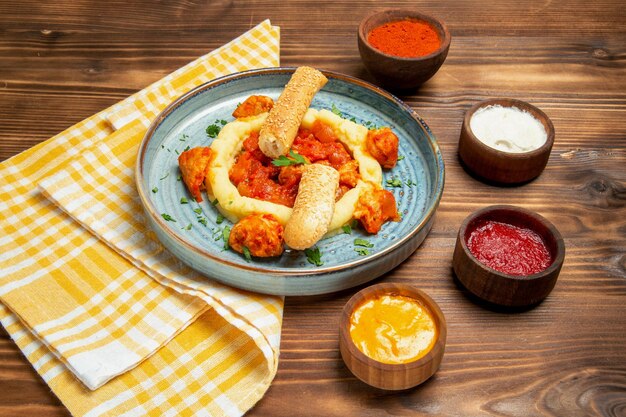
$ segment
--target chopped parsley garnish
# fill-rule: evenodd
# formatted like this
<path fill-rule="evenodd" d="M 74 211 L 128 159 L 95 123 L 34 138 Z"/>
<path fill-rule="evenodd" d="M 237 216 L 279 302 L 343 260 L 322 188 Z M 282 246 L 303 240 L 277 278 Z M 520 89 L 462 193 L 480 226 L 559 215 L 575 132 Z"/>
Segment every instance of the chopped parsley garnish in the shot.
<path fill-rule="evenodd" d="M 367 130 L 376 130 L 380 128 L 380 127 L 376 125 L 376 124 L 371 121 L 367 121 L 363 124 L 369 129 Z"/>
<path fill-rule="evenodd" d="M 282 154 L 279 158 L 272 160 L 272 164 L 276 166 L 286 166 L 304 164 L 308 163 L 305 158 L 301 155 L 297 153 L 292 150 L 289 151 L 290 158 Z"/>
<path fill-rule="evenodd" d="M 153 193 L 157 193 L 158 191 L 158 187 L 154 187 L 152 190 Z"/>
<path fill-rule="evenodd" d="M 182 229 L 187 230 L 191 230 L 192 228 L 192 224 L 190 223 L 184 228 Z"/>
<path fill-rule="evenodd" d="M 196 217 L 198 222 L 206 227 L 208 223 L 208 219 L 201 215 L 203 213 L 201 208 L 199 207 L 198 207 L 193 210 L 196 215 Z"/>
<path fill-rule="evenodd" d="M 186 134 L 182 134 L 181 138 L 179 138 L 179 140 L 184 142 L 185 141 L 190 137 Z"/>
<path fill-rule="evenodd" d="M 305 254 L 307 257 L 307 261 L 312 264 L 316 266 L 322 266 L 323 264 L 322 260 L 321 259 L 321 253 L 318 247 L 314 247 L 314 248 L 305 249 Z"/>
<path fill-rule="evenodd" d="M 181 197 L 180 202 L 180 204 L 188 204 L 188 199 L 185 197 Z"/>
<path fill-rule="evenodd" d="M 410 187 L 418 185 L 417 184 L 417 183 L 412 181 L 411 179 L 407 179 L 405 182 L 406 185 Z"/>
<path fill-rule="evenodd" d="M 209 125 L 206 129 L 206 134 L 211 138 L 216 138 L 219 133 L 221 129 L 221 127 L 215 124 L 211 124 L 213 125 Z"/>
<path fill-rule="evenodd" d="M 161 213 L 161 217 L 162 216 L 164 220 L 169 221 L 176 222 L 176 221 L 173 217 L 166 213 Z"/>
<path fill-rule="evenodd" d="M 352 226 L 351 228 L 350 224 L 345 224 L 347 225 L 342 226 L 342 229 L 345 234 L 351 234 L 352 232 Z"/>
<path fill-rule="evenodd" d="M 227 124 L 227 120 L 215 120 L 215 122 L 207 127 L 206 130 L 207 135 L 211 138 L 216 138 L 218 135 L 221 129 L 221 127 Z"/>
<path fill-rule="evenodd" d="M 224 249 L 227 250 L 229 249 L 229 245 L 228 242 L 230 234 L 231 229 L 229 226 L 225 226 L 223 230 L 222 231 L 222 236 L 224 243 Z"/>
<path fill-rule="evenodd" d="M 341 117 L 343 116 L 341 111 L 336 107 L 334 103 L 333 102 L 331 109 L 332 113 L 333 113 L 338 116 Z"/>
<path fill-rule="evenodd" d="M 354 250 L 358 255 L 363 256 L 369 255 L 370 252 L 369 251 L 367 248 L 357 247 L 359 248 L 354 248 Z"/>
<path fill-rule="evenodd" d="M 218 213 L 216 220 L 216 224 L 221 224 L 224 220 L 225 219 L 223 215 L 220 213 Z"/>
<path fill-rule="evenodd" d="M 177 177 L 177 181 L 181 181 L 182 179 L 182 174 L 179 174 Z"/>
<path fill-rule="evenodd" d="M 187 151 L 190 150 L 190 146 L 189 145 L 182 151 L 185 152 Z"/>
<path fill-rule="evenodd" d="M 218 199 L 213 200 L 211 203 L 214 207 L 215 206 L 219 203 Z"/>
<path fill-rule="evenodd" d="M 392 179 L 387 179 L 386 182 L 387 185 L 393 187 L 402 187 L 402 182 L 400 179 L 396 178 L 390 178 Z"/>
<path fill-rule="evenodd" d="M 169 176 L 169 172 L 167 173 L 162 177 L 161 176 L 160 180 L 164 180 L 165 179 Z"/>
<path fill-rule="evenodd" d="M 397 161 L 400 161 L 406 158 L 405 157 L 404 155 L 399 155 L 397 159 Z"/>
<path fill-rule="evenodd" d="M 369 241 L 365 239 L 358 238 L 354 240 L 354 245 L 363 247 L 370 248 L 374 246 L 375 245 L 369 242 Z"/>
<path fill-rule="evenodd" d="M 252 257 L 249 249 L 245 246 L 243 246 L 243 253 L 244 257 L 248 263 L 249 262 L 252 260 Z"/>

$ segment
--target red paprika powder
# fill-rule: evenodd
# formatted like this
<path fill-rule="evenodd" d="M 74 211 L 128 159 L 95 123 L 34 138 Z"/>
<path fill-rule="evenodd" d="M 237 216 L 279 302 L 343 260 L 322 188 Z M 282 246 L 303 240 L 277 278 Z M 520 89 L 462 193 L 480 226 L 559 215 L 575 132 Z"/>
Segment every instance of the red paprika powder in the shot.
<path fill-rule="evenodd" d="M 441 45 L 441 41 L 435 29 L 429 24 L 423 21 L 406 19 L 387 23 L 374 28 L 368 35 L 368 43 L 373 47 L 387 54 L 402 57 L 417 57 L 427 55 L 437 50 Z"/>

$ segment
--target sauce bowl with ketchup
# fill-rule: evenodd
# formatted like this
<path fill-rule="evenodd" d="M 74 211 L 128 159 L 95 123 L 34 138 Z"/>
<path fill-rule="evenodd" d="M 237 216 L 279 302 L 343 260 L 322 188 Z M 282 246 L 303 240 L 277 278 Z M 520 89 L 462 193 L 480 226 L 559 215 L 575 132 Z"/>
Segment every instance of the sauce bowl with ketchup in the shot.
<path fill-rule="evenodd" d="M 345 364 L 356 377 L 374 387 L 387 390 L 401 390 L 415 387 L 430 378 L 438 369 L 444 353 L 447 331 L 445 318 L 437 304 L 423 291 L 407 285 L 386 283 L 370 286 L 360 291 L 351 298 L 343 309 L 340 326 L 340 351 Z"/>
<path fill-rule="evenodd" d="M 459 230 L 453 257 L 453 269 L 460 283 L 471 293 L 481 299 L 496 305 L 511 307 L 523 307 L 537 304 L 547 297 L 555 285 L 563 263 L 565 254 L 565 247 L 563 239 L 555 226 L 539 214 L 519 207 L 504 205 L 495 205 L 476 211 L 464 220 Z"/>

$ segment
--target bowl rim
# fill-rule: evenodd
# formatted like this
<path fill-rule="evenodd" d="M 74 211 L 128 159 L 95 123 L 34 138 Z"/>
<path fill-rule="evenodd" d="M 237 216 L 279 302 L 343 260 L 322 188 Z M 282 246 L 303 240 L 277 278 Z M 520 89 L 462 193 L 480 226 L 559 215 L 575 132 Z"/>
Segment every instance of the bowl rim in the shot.
<path fill-rule="evenodd" d="M 340 339 L 353 357 L 360 363 L 386 373 L 400 372 L 424 367 L 443 356 L 447 337 L 447 324 L 445 316 L 437 303 L 425 292 L 412 285 L 396 283 L 380 283 L 363 288 L 352 296 L 344 306 L 340 320 Z M 407 363 L 391 364 L 380 362 L 364 354 L 356 345 L 350 335 L 350 319 L 354 310 L 374 294 L 395 294 L 414 298 L 428 310 L 437 328 L 437 334 L 435 342 L 428 352 L 416 360 Z M 438 367 L 433 370 L 434 375 Z M 350 366 L 346 363 L 351 370 Z"/>
<path fill-rule="evenodd" d="M 416 62 L 425 61 L 441 54 L 448 50 L 451 42 L 451 35 L 445 23 L 440 19 L 432 15 L 404 8 L 386 8 L 372 11 L 365 16 L 360 22 L 358 28 L 358 37 L 362 44 L 372 52 L 379 54 L 388 58 L 408 62 Z M 386 23 L 404 19 L 411 19 L 424 21 L 434 27 L 440 37 L 441 44 L 438 49 L 427 55 L 415 57 L 404 57 L 388 54 L 372 46 L 367 40 L 368 33 L 365 33 L 365 27 L 368 22 L 375 17 L 384 14 L 388 14 L 390 18 Z"/>
<path fill-rule="evenodd" d="M 522 207 L 510 205 L 501 204 L 488 206 L 477 210 L 466 217 L 461 224 L 457 236 L 462 249 L 468 259 L 487 271 L 492 275 L 506 280 L 515 281 L 524 281 L 526 282 L 539 279 L 550 276 L 560 270 L 564 261 L 565 253 L 565 245 L 562 236 L 554 224 L 541 215 L 531 210 Z M 465 236 L 468 226 L 475 221 L 490 214 L 497 212 L 509 212 L 530 217 L 545 226 L 556 242 L 556 248 L 552 262 L 547 268 L 534 274 L 526 275 L 512 275 L 492 268 L 484 264 L 477 259 L 468 248 Z"/>
<path fill-rule="evenodd" d="M 530 158 L 538 157 L 550 152 L 553 146 L 555 137 L 555 131 L 554 126 L 550 118 L 542 110 L 531 104 L 522 100 L 502 97 L 497 97 L 480 101 L 471 106 L 466 112 L 463 121 L 463 128 L 467 139 L 483 153 L 489 153 L 500 159 L 524 160 Z M 527 111 L 541 123 L 546 129 L 547 137 L 546 142 L 538 148 L 524 152 L 508 152 L 497 149 L 490 146 L 481 141 L 472 131 L 470 122 L 474 114 L 480 109 L 495 105 L 499 105 L 503 107 L 515 107 L 523 111 Z"/>

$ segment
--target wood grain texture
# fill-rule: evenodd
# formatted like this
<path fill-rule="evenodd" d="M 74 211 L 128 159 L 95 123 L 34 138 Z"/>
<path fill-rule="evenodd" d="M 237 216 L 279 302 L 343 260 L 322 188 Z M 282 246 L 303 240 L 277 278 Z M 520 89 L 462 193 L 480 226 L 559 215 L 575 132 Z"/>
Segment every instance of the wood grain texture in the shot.
<path fill-rule="evenodd" d="M 278 373 L 266 396 L 249 412 L 249 416 L 342 416 L 419 415 L 524 417 L 547 416 L 626 416 L 626 137 L 626 10 L 622 0 L 581 1 L 517 0 L 439 2 L 435 1 L 236 1 L 232 0 L 171 2 L 67 0 L 50 2 L 0 0 L 0 160 L 7 159 L 144 87 L 267 18 L 281 27 L 281 64 L 287 66 L 311 65 L 373 81 L 359 60 L 356 35 L 359 20 L 373 9 L 396 6 L 416 8 L 445 20 L 453 37 L 446 62 L 435 76 L 414 93 L 400 96 L 424 118 L 438 139 L 446 165 L 446 186 L 432 231 L 421 246 L 405 263 L 375 282 L 410 283 L 427 292 L 442 308 L 448 324 L 447 348 L 439 371 L 426 383 L 406 392 L 388 393 L 368 386 L 353 377 L 340 358 L 338 327 L 342 307 L 357 289 L 320 297 L 287 298 Z M 463 219 L 472 211 L 493 204 L 513 204 L 532 209 L 550 220 L 564 236 L 567 253 L 556 287 L 543 303 L 528 311 L 513 314 L 490 310 L 472 300 L 454 281 L 451 266 L 456 233 Z M 457 147 L 463 115 L 473 103 L 492 97 L 508 97 L 524 100 L 542 109 L 555 126 L 555 142 L 546 168 L 537 179 L 520 187 L 495 187 L 473 178 L 458 164 Z M 69 416 L 2 329 L 0 333 L 0 416 L 33 415 Z"/>

